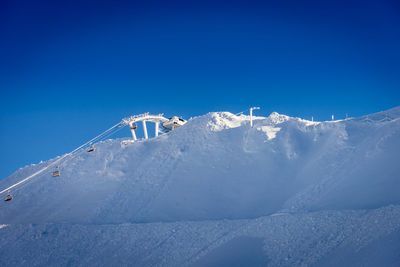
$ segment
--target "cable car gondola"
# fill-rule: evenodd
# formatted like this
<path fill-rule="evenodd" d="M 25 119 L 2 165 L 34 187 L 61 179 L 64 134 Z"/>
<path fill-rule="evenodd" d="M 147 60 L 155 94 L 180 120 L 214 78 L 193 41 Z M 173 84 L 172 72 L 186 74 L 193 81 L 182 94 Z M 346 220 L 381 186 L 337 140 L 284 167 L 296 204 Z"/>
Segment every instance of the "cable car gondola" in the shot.
<path fill-rule="evenodd" d="M 137 127 L 136 123 L 135 123 L 131 125 L 130 128 L 131 129 L 136 130 L 137 128 Z"/>
<path fill-rule="evenodd" d="M 60 173 L 58 165 L 55 171 L 53 171 L 52 176 L 52 177 L 56 177 L 60 176 Z"/>
<path fill-rule="evenodd" d="M 8 194 L 4 200 L 4 201 L 8 202 L 6 201 L 11 201 L 13 198 L 11 194 L 10 193 L 9 191 Z"/>

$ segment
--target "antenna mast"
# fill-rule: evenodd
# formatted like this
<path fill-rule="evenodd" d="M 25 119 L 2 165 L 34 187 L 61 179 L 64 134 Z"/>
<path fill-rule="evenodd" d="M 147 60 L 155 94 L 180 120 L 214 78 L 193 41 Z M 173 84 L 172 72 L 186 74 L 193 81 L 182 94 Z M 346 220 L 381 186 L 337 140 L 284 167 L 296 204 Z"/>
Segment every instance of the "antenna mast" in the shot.
<path fill-rule="evenodd" d="M 261 108 L 259 107 L 251 107 L 250 110 L 250 126 L 253 127 L 253 118 L 252 114 L 253 110 L 258 110 Z"/>

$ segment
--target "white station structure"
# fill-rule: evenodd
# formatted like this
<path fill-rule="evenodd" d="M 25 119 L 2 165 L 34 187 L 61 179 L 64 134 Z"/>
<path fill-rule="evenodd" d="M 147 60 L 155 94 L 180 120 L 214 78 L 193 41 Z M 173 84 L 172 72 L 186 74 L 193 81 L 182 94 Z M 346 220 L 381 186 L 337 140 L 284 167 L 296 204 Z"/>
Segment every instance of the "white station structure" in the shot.
<path fill-rule="evenodd" d="M 147 113 L 143 113 L 145 114 L 136 115 L 125 118 L 121 121 L 121 126 L 129 125 L 132 135 L 133 141 L 136 141 L 137 139 L 135 131 L 137 130 L 137 123 L 141 121 L 143 126 L 144 136 L 145 139 L 149 139 L 146 122 L 151 122 L 155 124 L 155 137 L 159 136 L 160 130 L 160 125 L 168 131 L 173 130 L 185 124 L 186 120 L 175 116 L 170 118 L 163 117 L 163 114 L 153 115 Z"/>

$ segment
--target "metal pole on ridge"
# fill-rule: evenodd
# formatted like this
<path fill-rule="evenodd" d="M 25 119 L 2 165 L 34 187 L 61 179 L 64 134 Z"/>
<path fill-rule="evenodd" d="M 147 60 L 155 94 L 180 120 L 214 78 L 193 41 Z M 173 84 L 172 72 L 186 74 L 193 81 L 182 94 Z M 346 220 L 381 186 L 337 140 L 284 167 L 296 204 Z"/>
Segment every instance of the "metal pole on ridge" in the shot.
<path fill-rule="evenodd" d="M 253 118 L 252 114 L 253 110 L 258 110 L 261 108 L 259 107 L 251 107 L 250 110 L 250 127 L 253 127 Z"/>

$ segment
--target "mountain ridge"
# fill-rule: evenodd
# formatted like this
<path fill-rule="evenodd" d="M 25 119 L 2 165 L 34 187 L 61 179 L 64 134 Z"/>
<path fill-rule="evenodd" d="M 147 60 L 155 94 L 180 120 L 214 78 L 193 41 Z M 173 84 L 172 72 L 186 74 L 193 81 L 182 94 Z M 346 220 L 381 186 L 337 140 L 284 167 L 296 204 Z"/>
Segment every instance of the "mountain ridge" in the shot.
<path fill-rule="evenodd" d="M 60 162 L 61 177 L 53 178 L 50 169 L 13 190 L 14 200 L 0 204 L 0 263 L 20 265 L 69 265 L 202 266 L 227 264 L 244 252 L 244 259 L 257 265 L 285 266 L 390 265 L 397 266 L 400 262 L 398 255 L 400 232 L 400 168 L 397 163 L 400 153 L 400 107 L 361 117 L 335 121 L 315 122 L 273 113 L 267 117 L 254 117 L 254 126 L 250 128 L 249 117 L 225 112 L 214 112 L 191 119 L 185 125 L 159 137 L 127 144 L 123 142 L 127 138 L 106 140 L 96 144 L 96 151 L 89 153 L 83 150 L 75 156 Z M 57 158 L 21 169 L 0 183 L 2 189 L 56 160 Z"/>
<path fill-rule="evenodd" d="M 214 112 L 194 118 L 184 126 L 166 135 L 128 145 L 121 145 L 120 140 L 108 140 L 98 144 L 95 153 L 82 153 L 76 157 L 61 163 L 62 177 L 54 179 L 47 172 L 23 187 L 25 191 L 32 183 L 40 187 L 41 178 L 49 184 L 39 189 L 30 201 L 31 204 L 38 201 L 40 191 L 52 197 L 52 203 L 62 196 L 68 202 L 65 191 L 80 199 L 82 206 L 89 197 L 94 199 L 87 203 L 97 210 L 96 216 L 108 213 L 107 208 L 96 207 L 96 202 L 109 207 L 107 201 L 124 206 L 136 207 L 135 215 L 131 214 L 131 219 L 125 217 L 125 222 L 145 221 L 154 216 L 154 220 L 160 220 L 155 215 L 162 212 L 165 220 L 172 217 L 165 210 L 172 214 L 182 212 L 188 214 L 184 219 L 196 218 L 197 214 L 192 214 L 188 211 L 197 205 L 199 214 L 204 213 L 203 219 L 216 219 L 216 217 L 207 218 L 205 207 L 216 205 L 212 202 L 208 203 L 206 197 L 225 205 L 222 209 L 212 210 L 212 214 L 226 213 L 227 218 L 241 218 L 262 216 L 282 210 L 294 209 L 287 202 L 295 187 L 303 185 L 316 187 L 309 181 L 314 180 L 320 188 L 323 184 L 317 182 L 322 176 L 335 175 L 340 176 L 340 167 L 347 166 L 344 172 L 348 172 L 351 167 L 343 156 L 360 158 L 360 153 L 364 153 L 362 160 L 367 161 L 371 157 L 380 153 L 379 147 L 360 147 L 360 140 L 372 138 L 372 131 L 377 132 L 375 138 L 381 140 L 377 144 L 388 146 L 386 138 L 392 140 L 394 135 L 398 137 L 398 130 L 386 131 L 382 137 L 380 132 L 384 126 L 364 128 L 366 123 L 372 118 L 381 123 L 383 118 L 393 117 L 392 123 L 396 123 L 396 119 L 400 117 L 400 107 L 388 111 L 353 119 L 342 120 L 333 122 L 312 122 L 279 114 L 275 112 L 268 117 L 254 117 L 254 128 L 249 127 L 248 116 L 236 116 L 227 112 Z M 257 201 L 280 202 L 263 212 L 255 206 Z M 191 205 L 179 206 L 179 200 L 173 195 L 192 200 Z M 225 197 L 219 197 L 215 189 L 225 185 Z M 235 193 L 240 201 L 235 206 L 237 210 L 229 208 L 230 201 L 235 202 Z M 88 187 L 89 183 L 96 188 L 97 194 L 108 200 L 104 202 Z M 280 192 L 279 196 L 271 190 L 259 190 L 260 187 L 273 187 Z M 60 194 L 51 194 L 47 187 L 57 187 Z M 164 206 L 165 202 L 175 206 L 172 210 Z M 250 198 L 248 206 L 244 205 L 241 201 Z M 149 215 L 150 208 L 155 210 L 153 215 Z M 251 209 L 260 210 L 252 215 Z M 286 199 L 281 199 L 284 194 L 289 194 Z M 21 198 L 16 194 L 17 198 L 13 205 Z M 371 131 L 366 137 L 363 132 Z M 273 197 L 262 196 L 270 193 Z M 250 182 L 256 186 L 247 186 Z M 353 134 L 358 138 L 353 140 Z M 319 172 L 319 176 L 312 172 Z"/>

